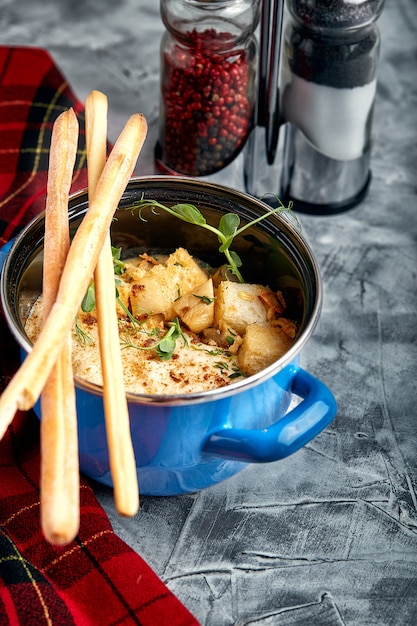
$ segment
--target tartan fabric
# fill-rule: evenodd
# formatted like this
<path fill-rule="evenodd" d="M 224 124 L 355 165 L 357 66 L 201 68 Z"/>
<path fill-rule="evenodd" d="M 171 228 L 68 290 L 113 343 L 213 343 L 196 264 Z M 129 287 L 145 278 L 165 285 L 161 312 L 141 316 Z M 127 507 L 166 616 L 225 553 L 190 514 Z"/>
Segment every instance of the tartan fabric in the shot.
<path fill-rule="evenodd" d="M 39 423 L 34 412 L 18 412 L 0 444 L 0 625 L 88 625 L 111 626 L 135 624 L 145 626 L 179 626 L 198 625 L 197 621 L 143 560 L 113 532 L 108 517 L 98 502 L 88 481 L 82 477 L 80 492 L 80 531 L 73 543 L 63 547 L 52 546 L 44 539 L 40 525 L 39 479 L 40 467 Z M 74 177 L 73 190 L 86 185 L 83 107 L 77 100 L 47 52 L 41 49 L 0 47 L 0 237 L 3 244 L 16 234 L 33 216 L 44 209 L 49 142 L 53 122 L 59 113 L 72 105 L 80 121 L 80 143 Z M 0 394 L 8 383 L 19 365 L 19 349 L 1 313 L 0 318 Z"/>
<path fill-rule="evenodd" d="M 84 118 L 83 106 L 74 95 L 48 53 L 41 49 L 0 47 L 0 246 L 10 239 L 44 207 L 49 151 L 53 123 L 60 113 L 72 106 L 79 120 L 80 126 L 80 139 L 73 181 L 72 191 L 85 187 L 87 181 L 85 167 L 86 160 Z"/>

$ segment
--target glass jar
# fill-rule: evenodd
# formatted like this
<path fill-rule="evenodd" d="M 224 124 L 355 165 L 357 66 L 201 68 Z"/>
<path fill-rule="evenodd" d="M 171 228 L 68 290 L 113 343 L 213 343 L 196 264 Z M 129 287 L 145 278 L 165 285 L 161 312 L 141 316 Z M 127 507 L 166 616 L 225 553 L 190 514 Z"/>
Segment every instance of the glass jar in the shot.
<path fill-rule="evenodd" d="M 274 162 L 267 161 L 265 153 L 265 128 L 256 127 L 245 149 L 245 190 L 255 196 L 270 194 L 270 204 L 275 205 L 275 195 L 285 203 L 292 201 L 295 210 L 311 214 L 326 215 L 349 210 L 362 201 L 368 191 L 371 180 L 372 119 L 376 94 L 380 39 L 377 21 L 383 9 L 384 0 L 286 0 L 283 41 L 280 50 L 279 74 L 277 79 L 279 109 L 277 116 L 279 129 Z"/>
<path fill-rule="evenodd" d="M 371 119 L 376 90 L 380 37 L 376 21 L 383 9 L 383 0 L 297 0 L 287 0 L 291 19 L 286 27 L 282 60 L 283 81 L 281 107 L 284 120 L 295 125 L 319 153 L 336 160 L 353 160 L 361 157 L 369 146 L 371 135 Z"/>
<path fill-rule="evenodd" d="M 205 176 L 220 170 L 233 160 L 241 150 L 253 125 L 256 93 L 257 45 L 254 34 L 259 18 L 260 0 L 161 0 L 160 8 L 162 19 L 166 28 L 161 44 L 161 79 L 159 135 L 156 150 L 156 164 L 160 172 L 193 176 Z"/>

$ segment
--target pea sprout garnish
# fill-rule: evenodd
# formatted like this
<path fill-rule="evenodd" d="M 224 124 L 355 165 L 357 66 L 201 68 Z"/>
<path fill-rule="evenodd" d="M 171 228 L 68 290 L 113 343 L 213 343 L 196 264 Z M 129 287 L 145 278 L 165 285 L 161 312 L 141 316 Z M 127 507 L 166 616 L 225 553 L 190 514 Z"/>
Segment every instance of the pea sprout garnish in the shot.
<path fill-rule="evenodd" d="M 94 282 L 91 282 L 87 289 L 81 304 L 81 310 L 86 313 L 90 313 L 95 307 L 95 291 Z"/>
<path fill-rule="evenodd" d="M 120 275 L 124 273 L 124 269 L 125 265 L 123 261 L 122 262 L 121 257 L 122 247 L 118 248 L 111 246 L 113 261 L 114 272 L 116 275 Z"/>
<path fill-rule="evenodd" d="M 199 226 L 214 233 L 217 237 L 220 244 L 219 251 L 225 255 L 227 262 L 227 267 L 237 278 L 243 284 L 244 280 L 239 270 L 242 265 L 242 262 L 238 254 L 230 248 L 233 242 L 234 238 L 242 233 L 250 227 L 274 214 L 287 212 L 292 214 L 292 205 L 291 201 L 287 207 L 277 197 L 278 206 L 269 210 L 264 214 L 244 225 L 240 227 L 240 219 L 238 215 L 234 213 L 228 213 L 223 215 L 219 221 L 218 227 L 208 224 L 205 218 L 198 208 L 194 205 L 189 203 L 181 203 L 175 204 L 170 207 L 152 199 L 146 199 L 142 194 L 142 198 L 134 203 L 130 209 L 133 215 L 136 209 L 141 220 L 146 221 L 142 214 L 145 208 L 150 208 L 153 214 L 158 215 L 158 208 L 188 223 Z"/>
<path fill-rule="evenodd" d="M 280 213 L 288 213 L 295 219 L 297 226 L 301 226 L 298 219 L 293 213 L 291 201 L 286 207 L 277 197 L 278 206 L 272 208 L 253 220 L 241 226 L 240 217 L 234 213 L 228 213 L 221 216 L 217 227 L 207 223 L 206 218 L 195 205 L 188 203 L 180 203 L 169 206 L 163 204 L 156 200 L 146 199 L 142 193 L 141 199 L 133 203 L 129 209 L 133 215 L 137 210 L 140 220 L 147 221 L 143 216 L 143 211 L 149 208 L 153 214 L 158 215 L 158 208 L 188 223 L 198 226 L 214 233 L 217 237 L 220 245 L 218 249 L 226 258 L 226 274 L 230 271 L 241 284 L 245 282 L 241 273 L 242 262 L 237 252 L 231 249 L 234 239 L 249 228 L 272 215 Z M 168 323 L 168 330 L 162 337 L 158 337 L 159 332 L 147 333 L 149 337 L 153 335 L 156 339 L 151 345 L 141 346 L 134 343 L 131 338 L 129 333 L 125 333 L 126 340 L 122 347 L 144 350 L 155 350 L 161 360 L 169 360 L 173 356 L 178 340 L 182 339 L 184 345 L 188 345 L 187 338 L 181 328 L 179 318 Z M 135 334 L 141 330 L 146 332 L 141 323 L 132 314 L 121 299 L 117 288 L 121 281 L 115 278 L 115 296 L 118 304 L 130 322 Z M 91 282 L 82 301 L 81 308 L 83 312 L 91 312 L 96 306 L 95 297 L 94 282 Z M 125 266 L 121 258 L 121 248 L 112 247 L 112 252 L 115 276 L 124 274 Z M 76 331 L 79 341 L 84 345 L 91 342 L 89 336 L 79 327 L 77 318 L 76 323 Z M 228 364 L 224 361 L 218 361 L 214 366 L 224 373 L 228 371 Z M 228 374 L 230 378 L 245 376 L 236 366 L 232 366 L 232 373 Z M 215 299 L 195 294 L 193 295 L 209 306 Z M 206 351 L 214 356 L 218 355 L 229 356 L 227 350 Z M 232 332 L 226 336 L 227 345 L 232 345 L 235 339 Z M 178 285 L 177 300 L 182 296 Z"/>
<path fill-rule="evenodd" d="M 179 319 L 175 318 L 173 321 L 168 323 L 169 330 L 167 332 L 163 337 L 156 341 L 152 345 L 146 346 L 140 346 L 129 340 L 124 344 L 123 348 L 135 348 L 141 350 L 155 350 L 161 360 L 164 361 L 171 359 L 176 347 L 178 339 L 182 339 L 184 345 L 188 346 L 188 341 L 185 335 L 181 329 Z"/>
<path fill-rule="evenodd" d="M 96 305 L 95 290 L 94 281 L 92 281 L 88 287 L 81 304 L 81 308 L 83 312 L 88 313 L 94 309 Z M 115 275 L 120 275 L 124 273 L 124 263 L 120 259 L 122 249 L 111 246 L 113 261 L 113 266 Z M 130 318 L 132 322 L 138 322 L 130 314 L 119 298 L 119 293 L 116 286 L 116 298 L 122 308 Z M 121 284 L 121 280 L 115 280 L 116 285 Z"/>
<path fill-rule="evenodd" d="M 174 351 L 176 347 L 176 343 L 179 338 L 181 338 L 186 346 L 188 342 L 186 337 L 182 331 L 180 325 L 179 320 L 180 319 L 176 318 L 168 324 L 170 328 L 166 334 L 157 344 L 156 349 L 157 353 L 161 360 L 168 360 L 171 358 Z"/>

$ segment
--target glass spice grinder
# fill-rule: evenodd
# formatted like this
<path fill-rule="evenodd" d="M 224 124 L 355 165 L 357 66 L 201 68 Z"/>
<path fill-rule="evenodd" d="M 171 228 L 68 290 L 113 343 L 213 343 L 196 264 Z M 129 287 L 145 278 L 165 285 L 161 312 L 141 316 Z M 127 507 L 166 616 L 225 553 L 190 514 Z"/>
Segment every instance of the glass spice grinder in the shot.
<path fill-rule="evenodd" d="M 155 152 L 156 169 L 161 173 L 195 176 L 207 176 L 221 170 L 234 160 L 241 151 L 253 126 L 256 96 L 257 46 L 254 34 L 259 18 L 260 0 L 160 0 L 161 17 L 166 29 L 161 42 L 161 71 L 159 134 Z"/>
<path fill-rule="evenodd" d="M 370 160 L 372 141 L 372 117 L 376 88 L 380 38 L 376 22 L 383 9 L 384 0 L 286 0 L 286 12 L 282 0 L 264 0 L 261 25 L 261 54 L 257 125 L 247 145 L 245 157 L 245 188 L 251 195 L 276 194 L 285 202 L 292 200 L 295 210 L 313 214 L 330 214 L 347 210 L 357 205 L 365 196 L 371 180 Z M 281 45 L 281 28 L 285 33 Z"/>

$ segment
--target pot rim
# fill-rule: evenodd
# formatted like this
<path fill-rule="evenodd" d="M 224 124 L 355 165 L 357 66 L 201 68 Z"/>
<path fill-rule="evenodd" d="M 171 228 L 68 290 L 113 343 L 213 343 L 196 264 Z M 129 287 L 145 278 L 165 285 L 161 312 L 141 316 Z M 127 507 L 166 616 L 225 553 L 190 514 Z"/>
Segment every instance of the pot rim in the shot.
<path fill-rule="evenodd" d="M 285 230 L 297 247 L 306 253 L 312 270 L 315 284 L 315 296 L 310 316 L 301 332 L 297 337 L 293 345 L 282 357 L 266 368 L 255 374 L 226 386 L 210 390 L 185 394 L 160 395 L 152 394 L 139 394 L 126 391 L 126 396 L 129 403 L 140 404 L 155 404 L 169 406 L 200 403 L 222 399 L 250 389 L 264 382 L 295 361 L 297 357 L 314 332 L 321 313 L 323 294 L 322 280 L 316 258 L 309 244 L 285 214 L 274 214 L 273 219 L 285 224 Z M 216 183 L 184 176 L 169 176 L 156 175 L 152 176 L 136 176 L 131 178 L 124 193 L 137 185 L 146 184 L 162 187 L 180 187 L 184 185 L 196 191 L 203 191 L 215 196 L 225 196 L 236 202 L 247 204 L 262 211 L 269 211 L 271 206 L 250 194 Z M 12 262 L 15 253 L 22 241 L 38 222 L 43 221 L 46 212 L 42 211 L 29 222 L 17 236 L 8 252 L 1 272 L 0 297 L 7 323 L 14 337 L 22 349 L 27 353 L 31 351 L 32 345 L 23 331 L 18 325 L 9 302 L 5 277 Z M 102 396 L 102 386 L 91 383 L 74 375 L 75 386 L 80 390 Z M 86 199 L 87 189 L 85 188 L 69 195 L 69 217 L 82 198 Z"/>

